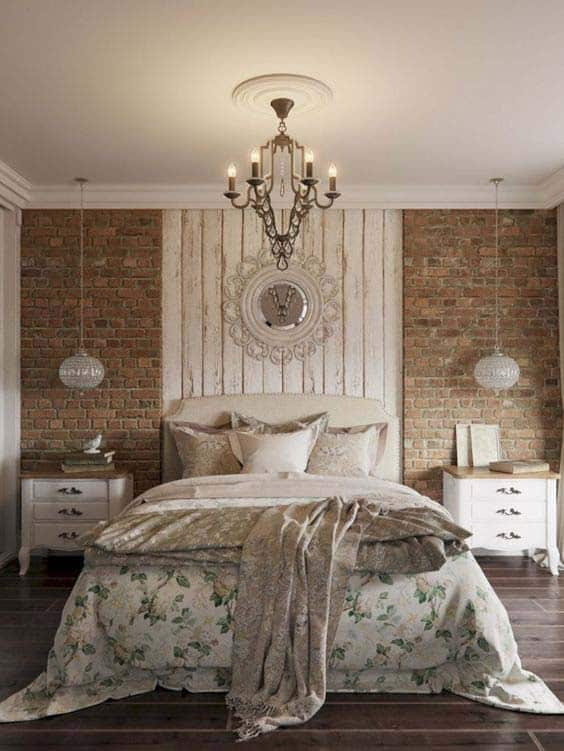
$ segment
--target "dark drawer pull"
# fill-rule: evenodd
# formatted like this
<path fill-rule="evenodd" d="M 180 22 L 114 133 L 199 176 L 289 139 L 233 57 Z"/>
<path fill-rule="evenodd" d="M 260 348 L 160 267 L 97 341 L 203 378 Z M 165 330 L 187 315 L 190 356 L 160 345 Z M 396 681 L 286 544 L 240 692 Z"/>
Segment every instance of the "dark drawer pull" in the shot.
<path fill-rule="evenodd" d="M 508 516 L 516 515 L 520 515 L 523 513 L 511 507 L 509 510 L 508 510 L 504 508 L 499 509 L 496 513 Z"/>
<path fill-rule="evenodd" d="M 83 512 L 73 507 L 71 509 L 63 508 L 59 509 L 58 513 L 67 516 L 79 516 L 83 515 Z"/>
<path fill-rule="evenodd" d="M 497 489 L 496 492 L 499 493 L 506 495 L 515 495 L 522 494 L 522 491 L 521 491 L 517 489 L 512 486 L 508 487 L 510 488 L 502 487 Z"/>
<path fill-rule="evenodd" d="M 521 535 L 515 533 L 515 532 L 511 531 L 508 533 L 503 532 L 497 534 L 497 537 L 507 540 L 516 539 L 521 539 Z"/>
<path fill-rule="evenodd" d="M 59 538 L 66 540 L 74 540 L 76 539 L 80 536 L 78 532 L 72 531 L 74 532 L 69 533 L 67 532 L 63 532 L 58 535 Z"/>
<path fill-rule="evenodd" d="M 61 493 L 65 495 L 79 495 L 83 493 L 84 492 L 74 486 L 70 488 L 65 487 L 58 490 L 58 493 Z"/>

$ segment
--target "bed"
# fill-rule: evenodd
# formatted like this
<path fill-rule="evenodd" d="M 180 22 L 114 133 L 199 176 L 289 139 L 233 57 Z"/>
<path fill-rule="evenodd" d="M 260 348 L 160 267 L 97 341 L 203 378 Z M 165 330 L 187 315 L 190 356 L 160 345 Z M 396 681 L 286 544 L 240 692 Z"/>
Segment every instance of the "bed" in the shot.
<path fill-rule="evenodd" d="M 385 503 L 388 510 L 421 509 L 443 519 L 448 516 L 442 507 L 400 484 L 400 423 L 375 400 L 311 395 L 212 396 L 182 400 L 163 422 L 163 484 L 136 501 L 129 512 L 129 530 L 149 508 L 163 520 L 196 509 L 244 509 L 319 502 L 331 495 L 344 499 L 365 495 Z M 67 602 L 45 672 L 28 687 L 0 704 L 1 721 L 27 720 L 70 711 L 154 689 L 158 685 L 175 690 L 226 692 L 231 686 L 234 618 L 237 603 L 239 567 L 222 561 L 199 563 L 154 552 L 90 557 Z M 327 655 L 326 690 L 349 692 L 408 692 L 435 693 L 445 690 L 495 706 L 522 711 L 562 713 L 563 707 L 541 679 L 522 668 L 507 614 L 470 552 L 461 551 L 448 557 L 438 570 L 407 574 L 355 569 L 348 579 L 335 633 Z M 374 422 L 388 422 L 387 443 L 377 477 L 345 478 L 288 473 L 281 475 L 232 475 L 179 480 L 181 470 L 170 430 L 171 423 L 186 420 L 208 425 L 222 425 L 232 409 L 239 409 L 271 422 L 294 419 L 310 413 L 328 411 L 333 425 L 350 426 Z"/>

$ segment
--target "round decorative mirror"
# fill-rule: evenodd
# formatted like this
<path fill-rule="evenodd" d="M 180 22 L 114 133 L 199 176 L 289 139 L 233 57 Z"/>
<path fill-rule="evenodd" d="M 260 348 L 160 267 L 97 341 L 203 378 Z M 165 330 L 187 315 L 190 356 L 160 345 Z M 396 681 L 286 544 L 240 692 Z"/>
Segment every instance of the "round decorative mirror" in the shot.
<path fill-rule="evenodd" d="M 287 363 L 294 357 L 300 360 L 312 355 L 334 332 L 334 325 L 340 314 L 340 307 L 337 301 L 337 281 L 327 274 L 323 261 L 312 255 L 305 257 L 298 250 L 292 258 L 292 266 L 284 272 L 280 272 L 273 263 L 271 254 L 266 250 L 254 257 L 246 257 L 237 265 L 235 274 L 227 277 L 223 307 L 224 317 L 231 337 L 250 357 L 261 360 L 268 358 L 275 364 Z"/>
<path fill-rule="evenodd" d="M 289 280 L 284 279 L 267 285 L 261 292 L 259 300 L 260 310 L 266 325 L 271 328 L 286 331 L 298 327 L 304 320 L 308 310 L 308 302 L 305 291 L 297 284 Z"/>

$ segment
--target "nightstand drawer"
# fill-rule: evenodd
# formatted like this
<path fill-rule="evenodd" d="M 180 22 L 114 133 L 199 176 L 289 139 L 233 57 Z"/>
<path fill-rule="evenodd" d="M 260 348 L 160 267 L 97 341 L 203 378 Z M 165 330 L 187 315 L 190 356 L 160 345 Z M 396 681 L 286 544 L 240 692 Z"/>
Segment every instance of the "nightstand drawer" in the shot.
<path fill-rule="evenodd" d="M 100 521 L 108 518 L 108 507 L 107 502 L 91 502 L 87 503 L 67 501 L 68 502 L 45 502 L 34 504 L 33 509 L 33 516 L 35 520 L 50 521 L 55 521 L 59 523 L 68 522 Z"/>
<path fill-rule="evenodd" d="M 504 550 L 521 549 L 536 547 L 544 547 L 546 543 L 546 526 L 543 522 L 527 523 L 508 521 L 495 524 L 481 522 L 474 527 L 473 535 L 470 539 L 470 547 L 475 547 Z"/>
<path fill-rule="evenodd" d="M 472 503 L 472 520 L 476 525 L 481 521 L 490 521 L 493 523 L 498 523 L 506 520 L 520 522 L 543 522 L 546 518 L 546 503 L 542 500 L 521 500 L 521 496 L 507 497 L 504 496 L 494 500 L 474 500 Z"/>
<path fill-rule="evenodd" d="M 35 523 L 33 526 L 33 544 L 36 546 L 42 546 L 62 550 L 79 550 L 82 548 L 77 544 L 77 540 L 86 532 L 92 528 L 93 524 L 83 523 L 56 524 L 52 523 Z"/>
<path fill-rule="evenodd" d="M 541 479 L 511 479 L 501 478 L 498 480 L 482 479 L 478 481 L 472 481 L 471 486 L 471 493 L 473 498 L 481 500 L 488 500 L 497 502 L 501 501 L 516 500 L 527 501 L 531 500 L 544 501 L 546 497 L 546 481 Z"/>
<path fill-rule="evenodd" d="M 33 484 L 33 499 L 36 501 L 51 501 L 75 499 L 82 501 L 106 501 L 108 497 L 108 486 L 106 480 L 77 480 L 70 478 L 67 480 L 36 480 Z"/>

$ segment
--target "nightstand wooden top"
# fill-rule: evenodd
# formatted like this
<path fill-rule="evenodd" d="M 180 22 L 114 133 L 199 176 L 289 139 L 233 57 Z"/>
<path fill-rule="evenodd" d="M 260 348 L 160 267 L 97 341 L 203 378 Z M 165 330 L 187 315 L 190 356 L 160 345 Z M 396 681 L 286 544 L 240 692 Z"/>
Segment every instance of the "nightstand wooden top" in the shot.
<path fill-rule="evenodd" d="M 443 471 L 458 479 L 503 479 L 507 480 L 532 479 L 560 479 L 560 474 L 552 471 L 517 473 L 507 473 L 492 471 L 485 467 L 460 467 L 452 465 L 447 465 L 442 467 Z"/>
<path fill-rule="evenodd" d="M 127 468 L 117 467 L 113 470 L 88 472 L 87 470 L 74 473 L 66 473 L 59 469 L 51 467 L 42 468 L 39 466 L 33 470 L 21 471 L 21 479 L 64 479 L 70 482 L 83 479 L 94 480 L 94 479 L 109 480 L 120 479 L 132 474 Z"/>

